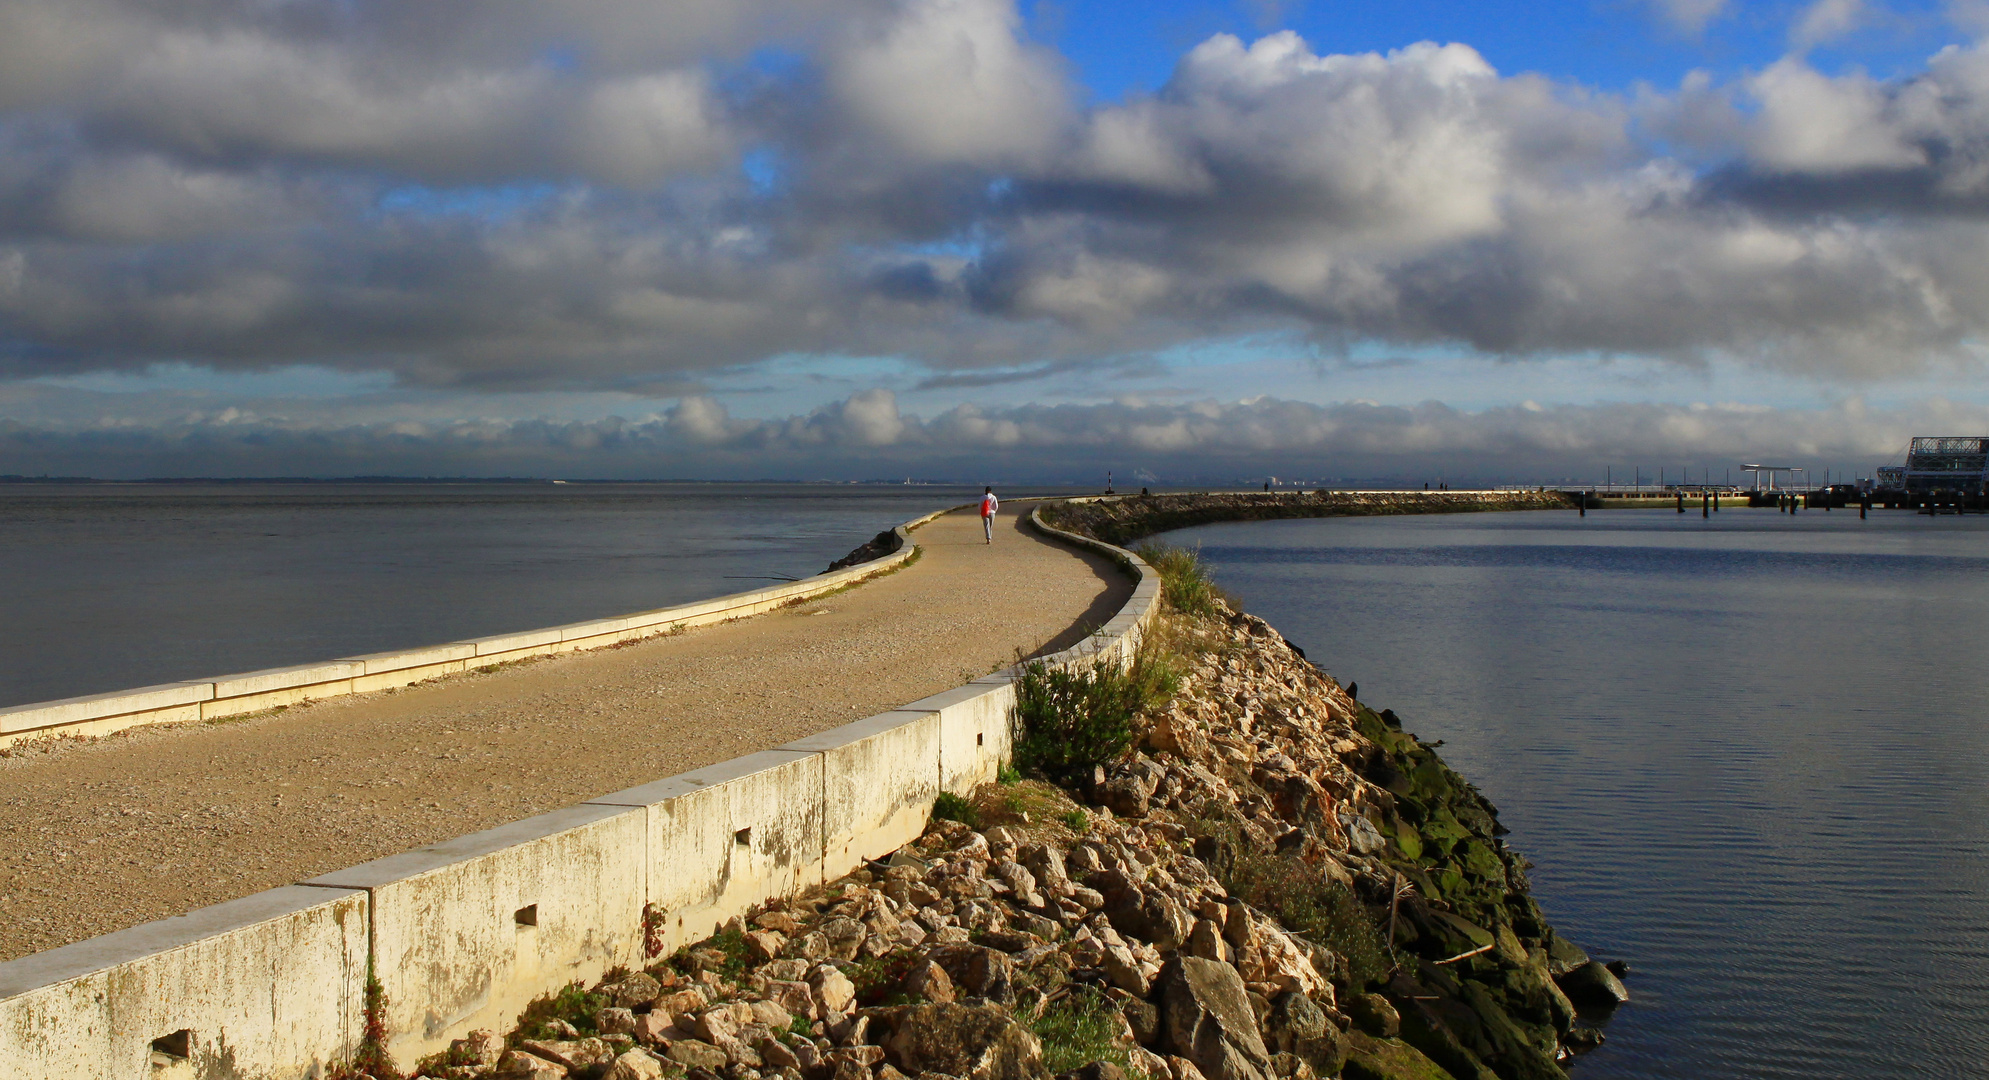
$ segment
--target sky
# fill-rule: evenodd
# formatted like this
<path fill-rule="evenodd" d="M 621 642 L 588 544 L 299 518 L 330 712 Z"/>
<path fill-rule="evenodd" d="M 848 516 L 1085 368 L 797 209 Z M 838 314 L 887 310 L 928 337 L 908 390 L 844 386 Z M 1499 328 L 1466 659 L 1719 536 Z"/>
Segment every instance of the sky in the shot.
<path fill-rule="evenodd" d="M 536 0 L 339 0 L 0 0 L 0 474 L 119 477 L 399 475 L 992 481 L 1305 482 L 1591 482 L 1632 470 L 1714 477 L 1764 457 L 1854 476 L 1900 458 L 1912 434 L 1989 434 L 1983 343 L 1989 301 L 1989 2 L 1662 0 L 1142 3 L 1071 0 Z"/>

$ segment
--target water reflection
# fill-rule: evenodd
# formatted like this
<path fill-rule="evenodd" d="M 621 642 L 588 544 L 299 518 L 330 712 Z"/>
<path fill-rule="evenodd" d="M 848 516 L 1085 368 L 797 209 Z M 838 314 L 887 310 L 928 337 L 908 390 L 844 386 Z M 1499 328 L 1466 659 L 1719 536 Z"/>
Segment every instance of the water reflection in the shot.
<path fill-rule="evenodd" d="M 1989 612 L 1989 519 L 1727 510 L 1709 520 L 1657 511 L 1501 514 L 1253 523 L 1199 527 L 1166 539 L 1201 546 L 1220 583 L 1379 707 L 1392 707 L 1500 805 L 1513 842 L 1539 864 L 1530 877 L 1550 918 L 1594 953 L 1631 960 L 1634 1002 L 1608 1025 L 1609 1044 L 1577 1067 L 1579 1078 L 1989 1076 L 1988 1037 L 1977 1020 L 1989 1005 L 1989 883 L 1984 876 L 1986 726 L 1978 691 Z"/>

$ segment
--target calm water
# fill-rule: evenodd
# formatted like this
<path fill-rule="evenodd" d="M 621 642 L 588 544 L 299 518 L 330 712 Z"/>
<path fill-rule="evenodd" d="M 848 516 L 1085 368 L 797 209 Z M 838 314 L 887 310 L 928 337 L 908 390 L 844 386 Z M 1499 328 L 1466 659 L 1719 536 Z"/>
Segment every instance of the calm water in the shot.
<path fill-rule="evenodd" d="M 779 577 L 812 576 L 884 527 L 979 495 L 969 488 L 746 484 L 508 485 L 394 485 L 0 486 L 0 706 L 429 644 L 619 614 L 772 585 Z"/>
<path fill-rule="evenodd" d="M 1989 737 L 1983 680 L 1989 635 L 1989 519 L 1810 511 L 1725 510 L 1710 520 L 1655 511 L 1499 514 L 1235 524 L 1184 530 L 1166 539 L 1200 546 L 1222 584 L 1377 707 L 1392 707 L 1498 804 L 1515 844 L 1538 863 L 1531 880 L 1551 919 L 1593 953 L 1631 961 L 1633 1001 L 1606 1027 L 1609 1043 L 1576 1067 L 1578 1079 L 1989 1077 L 1989 782 Z"/>

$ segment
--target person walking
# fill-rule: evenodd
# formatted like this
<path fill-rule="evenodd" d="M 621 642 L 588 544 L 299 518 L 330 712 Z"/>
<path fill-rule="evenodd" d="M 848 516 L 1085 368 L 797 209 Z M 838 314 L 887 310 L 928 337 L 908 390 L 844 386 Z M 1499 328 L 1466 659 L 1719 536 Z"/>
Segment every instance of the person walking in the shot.
<path fill-rule="evenodd" d="M 984 487 L 984 493 L 980 506 L 980 514 L 983 521 L 986 543 L 992 545 L 992 520 L 999 507 L 999 501 L 992 491 L 991 487 Z"/>

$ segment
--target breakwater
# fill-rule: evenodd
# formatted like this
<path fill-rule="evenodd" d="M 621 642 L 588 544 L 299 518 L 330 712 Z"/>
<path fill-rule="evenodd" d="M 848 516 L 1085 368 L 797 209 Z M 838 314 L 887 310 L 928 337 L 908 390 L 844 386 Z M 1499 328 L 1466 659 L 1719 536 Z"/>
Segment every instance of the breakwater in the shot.
<path fill-rule="evenodd" d="M 933 1073 L 987 1080 L 1113 1079 L 1125 1073 L 1154 1080 L 1557 1080 L 1562 1053 L 1594 1042 L 1570 998 L 1606 993 L 1614 978 L 1555 933 L 1527 894 L 1523 858 L 1502 843 L 1495 809 L 1393 717 L 1362 706 L 1262 620 L 1213 601 L 1169 610 L 1142 636 L 1141 669 L 1172 674 L 1170 691 L 1149 678 L 1141 728 L 1078 756 L 1040 756 L 1048 730 L 1082 741 L 1070 712 L 1019 711 L 1013 770 L 940 807 L 922 834 L 887 858 L 788 897 L 665 959 L 535 1004 L 513 1028 L 466 1035 L 424 1074 L 460 1078 L 605 1075 L 625 1080 L 681 1069 L 697 1080 L 755 1072 L 788 1080 L 891 1080 Z M 1054 681 L 1038 677 L 1020 696 L 1033 703 Z"/>
<path fill-rule="evenodd" d="M 1324 490 L 1307 493 L 1194 493 L 1092 497 L 1057 503 L 1045 510 L 1051 521 L 1061 527 L 1120 546 L 1162 532 L 1215 522 L 1356 516 L 1375 516 L 1559 509 L 1575 509 L 1575 498 L 1557 491 L 1525 492 L 1487 491 L 1417 492 Z"/>
<path fill-rule="evenodd" d="M 1003 671 L 860 721 L 725 763 L 164 920 L 0 964 L 0 1057 L 10 1078 L 64 1080 L 77 1076 L 323 1077 L 333 1062 L 354 1060 L 375 1033 L 381 1048 L 406 1063 L 473 1029 L 503 1025 L 540 994 L 665 954 L 765 902 L 832 878 L 917 836 L 938 792 L 966 792 L 991 779 L 1008 754 L 1014 671 Z M 1090 640 L 1044 660 L 1064 668 L 1120 661 L 1132 651 L 1158 603 L 1158 584 L 1137 557 L 1091 540 L 1042 528 L 1067 543 L 1108 554 L 1136 581 L 1130 597 Z M 917 550 L 908 545 L 886 559 L 908 558 Z"/>

